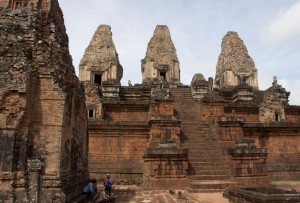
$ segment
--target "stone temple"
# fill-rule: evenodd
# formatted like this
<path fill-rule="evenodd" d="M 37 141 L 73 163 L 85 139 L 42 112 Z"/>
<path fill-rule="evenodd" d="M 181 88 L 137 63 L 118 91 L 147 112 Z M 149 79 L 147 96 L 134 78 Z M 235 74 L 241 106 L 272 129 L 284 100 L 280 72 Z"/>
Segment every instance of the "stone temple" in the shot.
<path fill-rule="evenodd" d="M 164 25 L 157 25 L 149 42 L 145 57 L 141 61 L 141 73 L 142 83 L 122 86 L 120 82 L 124 71 L 118 57 L 117 50 L 113 41 L 111 27 L 107 25 L 99 25 L 79 65 L 79 80 L 76 76 L 69 51 L 68 38 L 64 24 L 63 15 L 57 0 L 0 0 L 0 202 L 71 202 L 78 197 L 90 177 L 102 181 L 108 172 L 114 177 L 115 184 L 130 184 L 139 185 L 147 189 L 163 189 L 176 188 L 185 189 L 191 192 L 209 192 L 233 187 L 267 186 L 276 181 L 300 180 L 300 106 L 289 105 L 288 98 L 290 93 L 277 83 L 277 78 L 273 76 L 273 82 L 267 90 L 260 90 L 258 83 L 258 71 L 243 42 L 236 32 L 228 32 L 223 38 L 215 76 L 207 79 L 200 73 L 195 73 L 189 85 L 181 84 L 180 77 L 180 65 L 169 29 Z"/>

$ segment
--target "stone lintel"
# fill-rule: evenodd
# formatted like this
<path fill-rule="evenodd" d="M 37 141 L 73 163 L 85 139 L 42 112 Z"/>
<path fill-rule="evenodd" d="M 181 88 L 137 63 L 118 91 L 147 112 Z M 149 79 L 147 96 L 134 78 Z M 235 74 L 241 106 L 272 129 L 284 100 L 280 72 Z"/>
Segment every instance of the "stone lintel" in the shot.
<path fill-rule="evenodd" d="M 244 124 L 245 120 L 244 118 L 240 117 L 222 117 L 218 118 L 218 123 L 220 124 L 229 125 L 227 124 L 232 124 L 236 125 L 237 123 L 237 125 Z"/>
<path fill-rule="evenodd" d="M 250 157 L 251 157 L 251 160 L 254 157 L 262 158 L 266 158 L 268 153 L 268 148 L 264 148 L 248 147 L 234 147 L 234 149 L 230 149 L 229 148 L 228 153 L 234 157 L 231 158 L 237 157 L 241 157 L 239 158 L 245 157 L 243 158 Z"/>
<path fill-rule="evenodd" d="M 235 141 L 234 147 L 233 149 L 229 149 L 229 154 L 233 156 L 246 157 L 251 157 L 256 156 L 259 158 L 264 158 L 267 156 L 268 152 L 268 148 L 257 148 L 255 144 L 254 140 L 246 139 L 242 140 L 239 140 Z"/>
<path fill-rule="evenodd" d="M 155 156 L 164 157 L 164 156 L 168 157 L 174 155 L 172 156 L 177 156 L 188 157 L 188 154 L 189 150 L 187 149 L 168 148 L 147 148 L 145 151 L 143 158 L 144 156 L 144 158 L 157 157 Z"/>
<path fill-rule="evenodd" d="M 267 147 L 262 149 L 239 149 L 229 150 L 229 154 L 233 156 L 233 158 L 236 157 L 243 157 L 248 158 L 246 157 L 251 157 L 251 159 L 254 157 L 267 157 L 268 151 Z"/>
<path fill-rule="evenodd" d="M 180 120 L 175 116 L 161 116 L 158 115 L 154 116 L 150 116 L 149 121 L 151 122 L 155 122 L 159 121 L 164 122 L 176 123 L 180 123 Z"/>

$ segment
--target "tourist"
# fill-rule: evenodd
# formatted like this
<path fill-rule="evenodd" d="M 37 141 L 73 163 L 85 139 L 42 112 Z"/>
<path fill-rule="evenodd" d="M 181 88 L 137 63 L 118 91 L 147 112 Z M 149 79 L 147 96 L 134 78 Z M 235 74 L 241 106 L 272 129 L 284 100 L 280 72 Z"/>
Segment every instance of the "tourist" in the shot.
<path fill-rule="evenodd" d="M 87 195 L 87 199 L 90 200 L 92 200 L 94 196 L 95 193 L 96 195 L 97 191 L 97 182 L 94 178 L 93 180 L 90 179 L 88 184 L 84 187 L 82 193 Z"/>
<path fill-rule="evenodd" d="M 108 192 L 108 188 L 104 187 L 104 189 L 100 194 L 98 198 L 95 202 L 98 203 L 106 203 L 110 202 L 110 203 L 114 202 L 114 198 L 111 198 L 108 194 L 109 190 Z"/>
<path fill-rule="evenodd" d="M 93 187 L 94 194 L 97 194 L 98 192 L 97 184 L 97 180 L 96 179 L 92 179 Z"/>
<path fill-rule="evenodd" d="M 109 196 L 111 196 L 111 187 L 113 183 L 111 178 L 109 173 L 108 175 L 107 173 L 107 176 L 104 181 L 104 186 L 106 190 L 107 188 Z"/>

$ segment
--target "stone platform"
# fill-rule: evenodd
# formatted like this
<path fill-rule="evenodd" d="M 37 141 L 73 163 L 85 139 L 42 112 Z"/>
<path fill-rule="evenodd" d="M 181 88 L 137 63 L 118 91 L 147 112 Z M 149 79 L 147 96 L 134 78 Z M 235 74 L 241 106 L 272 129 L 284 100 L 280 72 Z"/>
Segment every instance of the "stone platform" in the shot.
<path fill-rule="evenodd" d="M 112 194 L 115 198 L 115 202 L 120 203 L 178 203 L 182 202 L 187 203 L 229 203 L 229 200 L 223 197 L 223 191 L 218 192 L 206 193 L 191 193 L 186 190 L 173 190 L 175 194 L 171 194 L 169 190 L 146 190 L 139 186 L 131 185 L 114 185 L 113 187 Z M 271 182 L 271 186 L 275 188 L 288 190 L 291 191 L 300 191 L 300 181 L 279 181 L 275 182 Z M 180 191 L 183 194 L 180 197 Z M 98 188 L 101 190 L 101 186 Z"/>
<path fill-rule="evenodd" d="M 252 188 L 230 188 L 225 191 L 223 195 L 223 196 L 227 198 L 231 201 L 229 202 L 238 203 L 299 203 L 300 201 L 300 193 L 295 190 L 286 190 L 273 187 L 254 187 Z"/>
<path fill-rule="evenodd" d="M 171 194 L 169 190 L 144 190 L 142 187 L 129 185 L 117 185 L 113 186 L 112 195 L 115 199 L 115 202 L 120 203 L 188 203 L 229 203 L 229 201 L 222 196 L 222 192 L 210 193 L 190 193 L 185 190 L 173 190 L 174 194 Z"/>

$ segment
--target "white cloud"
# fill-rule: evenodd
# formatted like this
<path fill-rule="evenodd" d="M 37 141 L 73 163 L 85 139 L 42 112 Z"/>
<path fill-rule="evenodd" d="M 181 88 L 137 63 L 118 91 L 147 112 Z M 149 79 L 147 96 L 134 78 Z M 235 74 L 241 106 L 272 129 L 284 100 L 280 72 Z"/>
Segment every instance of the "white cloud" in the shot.
<path fill-rule="evenodd" d="M 274 20 L 266 26 L 262 33 L 262 37 L 263 41 L 270 43 L 276 43 L 285 42 L 291 40 L 295 40 L 300 41 L 300 1 L 298 1 L 287 9 L 287 10 L 283 12 Z"/>

